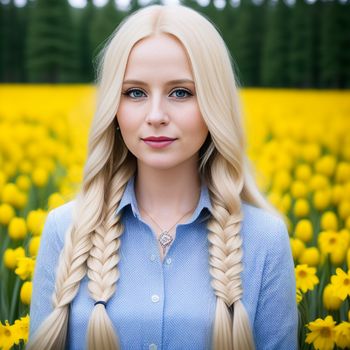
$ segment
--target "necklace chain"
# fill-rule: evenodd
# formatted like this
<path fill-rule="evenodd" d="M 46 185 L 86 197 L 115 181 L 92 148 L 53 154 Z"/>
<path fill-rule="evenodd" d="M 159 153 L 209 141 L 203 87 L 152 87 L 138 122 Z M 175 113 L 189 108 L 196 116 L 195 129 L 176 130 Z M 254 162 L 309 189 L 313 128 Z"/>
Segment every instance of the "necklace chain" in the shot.
<path fill-rule="evenodd" d="M 161 233 L 158 240 L 161 245 L 163 249 L 163 254 L 165 254 L 166 248 L 172 243 L 173 239 L 173 238 L 169 233 L 177 223 L 187 215 L 192 212 L 196 208 L 194 208 L 187 212 L 170 227 L 169 229 L 165 230 L 159 226 L 159 225 L 147 211 L 140 206 L 139 206 L 154 223 L 160 228 L 161 232 Z"/>

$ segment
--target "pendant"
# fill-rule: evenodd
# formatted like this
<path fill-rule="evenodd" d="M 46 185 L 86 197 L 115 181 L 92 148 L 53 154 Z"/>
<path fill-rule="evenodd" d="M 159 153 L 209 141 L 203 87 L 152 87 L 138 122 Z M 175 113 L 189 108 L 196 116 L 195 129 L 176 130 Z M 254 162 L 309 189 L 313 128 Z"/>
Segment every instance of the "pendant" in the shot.
<path fill-rule="evenodd" d="M 171 243 L 173 240 L 172 236 L 166 231 L 163 231 L 160 236 L 159 239 L 159 241 L 161 245 L 163 248 L 163 254 L 165 254 L 166 247 L 171 244 Z"/>

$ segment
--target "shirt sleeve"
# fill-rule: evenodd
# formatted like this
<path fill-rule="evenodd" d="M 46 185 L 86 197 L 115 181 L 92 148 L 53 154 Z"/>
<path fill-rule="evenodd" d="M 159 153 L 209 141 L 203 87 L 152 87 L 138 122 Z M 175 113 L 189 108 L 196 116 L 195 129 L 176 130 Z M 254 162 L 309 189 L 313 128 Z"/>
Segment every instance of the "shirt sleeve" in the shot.
<path fill-rule="evenodd" d="M 41 236 L 40 245 L 37 255 L 33 279 L 32 294 L 30 308 L 30 321 L 29 338 L 31 338 L 41 324 L 53 310 L 52 297 L 55 285 L 55 278 L 56 268 L 58 264 L 59 255 L 61 250 L 61 245 L 57 234 L 55 218 L 55 210 L 52 210 L 47 216 Z"/>
<path fill-rule="evenodd" d="M 270 236 L 272 238 L 267 249 L 267 254 L 265 262 L 255 321 L 255 341 L 257 350 L 296 350 L 298 347 L 298 312 L 296 300 L 296 284 L 295 279 L 294 264 L 291 251 L 288 232 L 286 226 L 282 220 L 278 219 L 277 230 Z"/>

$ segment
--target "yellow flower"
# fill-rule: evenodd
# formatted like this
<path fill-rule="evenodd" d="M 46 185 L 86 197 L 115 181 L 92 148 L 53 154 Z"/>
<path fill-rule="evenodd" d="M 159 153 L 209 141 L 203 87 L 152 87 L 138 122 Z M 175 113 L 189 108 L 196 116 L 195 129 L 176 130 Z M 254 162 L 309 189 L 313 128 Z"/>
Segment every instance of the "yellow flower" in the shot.
<path fill-rule="evenodd" d="M 36 236 L 32 237 L 29 243 L 29 252 L 32 257 L 37 255 L 40 244 L 40 236 Z"/>
<path fill-rule="evenodd" d="M 287 193 L 283 195 L 279 204 L 280 204 L 280 208 L 282 212 L 286 214 L 289 210 L 291 206 L 291 196 Z M 350 222 L 349 225 L 350 227 Z"/>
<path fill-rule="evenodd" d="M 341 200 L 338 206 L 338 212 L 340 217 L 344 220 L 346 220 L 350 215 L 350 200 L 344 200 L 346 199 L 342 200 Z"/>
<path fill-rule="evenodd" d="M 314 191 L 330 189 L 330 185 L 328 177 L 325 176 L 320 174 L 314 174 L 310 180 L 309 183 L 310 188 Z"/>
<path fill-rule="evenodd" d="M 27 281 L 25 282 L 24 282 L 21 288 L 20 295 L 20 296 L 22 303 L 29 305 L 31 300 L 32 288 L 32 283 L 31 281 Z"/>
<path fill-rule="evenodd" d="M 315 168 L 316 172 L 324 175 L 328 177 L 332 176 L 333 172 L 334 174 L 335 168 L 337 163 L 335 157 L 330 155 L 326 155 L 316 161 L 315 166 Z"/>
<path fill-rule="evenodd" d="M 311 221 L 307 219 L 303 219 L 299 221 L 298 222 L 295 228 L 295 236 L 305 242 L 309 242 L 312 239 L 313 235 L 313 229 Z"/>
<path fill-rule="evenodd" d="M 336 295 L 343 300 L 348 296 L 350 296 L 350 269 L 346 274 L 340 267 L 336 268 L 336 275 L 331 276 L 331 283 L 335 286 L 336 290 Z"/>
<path fill-rule="evenodd" d="M 5 250 L 3 258 L 4 264 L 7 268 L 12 270 L 16 268 L 17 266 L 17 259 L 25 256 L 25 251 L 23 247 L 19 247 L 15 249 L 13 249 L 9 248 Z"/>
<path fill-rule="evenodd" d="M 345 227 L 350 230 L 350 215 L 345 221 Z"/>
<path fill-rule="evenodd" d="M 33 258 L 25 257 L 23 257 L 18 259 L 18 266 L 15 271 L 16 274 L 23 280 L 25 280 L 33 277 L 35 262 Z"/>
<path fill-rule="evenodd" d="M 328 212 L 324 212 L 321 217 L 321 228 L 324 230 L 337 230 L 338 228 L 338 222 L 337 217 L 335 213 L 331 211 L 326 211 Z"/>
<path fill-rule="evenodd" d="M 280 170 L 275 174 L 273 182 L 274 186 L 274 190 L 275 189 L 282 192 L 289 188 L 290 185 L 292 180 L 290 173 L 286 170 Z"/>
<path fill-rule="evenodd" d="M 19 217 L 14 217 L 10 222 L 9 224 L 8 231 L 9 236 L 14 240 L 23 239 L 26 237 L 27 231 L 26 223 L 24 219 Z"/>
<path fill-rule="evenodd" d="M 37 209 L 39 210 L 34 210 L 30 211 L 27 217 L 27 223 L 29 231 L 34 235 L 40 235 L 43 229 L 45 223 L 46 215 L 47 217 L 47 212 L 41 209 Z"/>
<path fill-rule="evenodd" d="M 15 215 L 15 211 L 12 206 L 6 203 L 4 203 L 0 205 L 0 224 L 4 225 L 8 225 L 8 224 L 10 221 Z"/>
<path fill-rule="evenodd" d="M 28 191 L 30 187 L 31 183 L 30 178 L 26 175 L 22 175 L 24 174 L 20 175 L 16 178 L 16 184 L 20 190 L 24 191 Z"/>
<path fill-rule="evenodd" d="M 330 310 L 338 310 L 340 307 L 342 303 L 342 301 L 336 294 L 335 288 L 334 285 L 330 284 L 327 284 L 323 292 L 323 302 L 325 309 Z"/>
<path fill-rule="evenodd" d="M 304 182 L 300 181 L 294 181 L 291 187 L 291 193 L 294 198 L 302 198 L 306 197 L 308 193 L 308 189 Z"/>
<path fill-rule="evenodd" d="M 324 210 L 328 207 L 329 207 L 331 200 L 331 193 L 328 189 L 326 190 L 322 189 L 324 190 L 317 190 L 314 194 L 313 199 L 313 203 L 314 207 L 320 211 Z"/>
<path fill-rule="evenodd" d="M 300 256 L 304 250 L 305 248 L 305 244 L 300 239 L 290 238 L 290 242 L 292 253 L 294 260 L 297 260 Z"/>
<path fill-rule="evenodd" d="M 305 293 L 309 290 L 313 290 L 315 285 L 319 283 L 319 279 L 316 275 L 316 268 L 312 267 L 308 267 L 308 265 L 304 264 L 300 264 L 295 267 L 296 285 L 296 287 L 300 289 L 303 293 Z"/>
<path fill-rule="evenodd" d="M 3 187 L 2 194 L 2 201 L 5 203 L 11 204 L 11 205 L 15 206 L 17 202 L 17 198 L 19 191 L 16 185 L 12 183 L 8 183 Z"/>
<path fill-rule="evenodd" d="M 330 253 L 342 245 L 344 245 L 344 239 L 338 232 L 332 231 L 324 231 L 319 233 L 318 238 L 318 242 L 321 252 L 324 254 Z"/>
<path fill-rule="evenodd" d="M 350 346 L 350 323 L 348 322 L 343 321 L 335 327 L 335 341 L 337 346 L 343 348 L 349 348 Z"/>
<path fill-rule="evenodd" d="M 303 217 L 309 214 L 309 210 L 310 210 L 308 201 L 305 199 L 299 198 L 301 199 L 297 199 L 294 205 L 294 213 L 296 217 Z"/>
<path fill-rule="evenodd" d="M 312 172 L 311 167 L 307 164 L 301 164 L 297 166 L 295 170 L 295 178 L 302 181 L 307 181 L 311 178 Z"/>
<path fill-rule="evenodd" d="M 24 193 L 19 191 L 16 198 L 16 204 L 15 202 L 14 206 L 19 209 L 23 209 L 27 204 L 28 200 L 28 198 L 27 194 Z"/>
<path fill-rule="evenodd" d="M 49 175 L 47 170 L 42 168 L 35 168 L 32 174 L 32 180 L 34 185 L 38 187 L 43 187 L 47 184 Z"/>
<path fill-rule="evenodd" d="M 10 325 L 6 319 L 4 326 L 0 320 L 0 345 L 2 350 L 8 350 L 12 349 L 13 346 L 16 342 L 18 345 L 18 327 L 14 325 Z"/>
<path fill-rule="evenodd" d="M 336 204 L 337 205 L 343 198 L 343 186 L 337 184 L 333 186 L 331 190 L 331 198 L 332 204 Z"/>
<path fill-rule="evenodd" d="M 330 258 L 331 262 L 334 266 L 338 266 L 342 264 L 346 258 L 346 247 L 339 245 L 338 244 L 330 253 Z"/>
<path fill-rule="evenodd" d="M 319 158 L 321 152 L 320 145 L 316 143 L 308 143 L 310 144 L 305 144 L 305 145 L 302 149 L 303 158 L 308 162 L 313 162 Z"/>
<path fill-rule="evenodd" d="M 32 164 L 29 160 L 26 160 L 22 161 L 19 165 L 19 169 L 20 173 L 25 174 L 29 174 L 31 173 L 33 168 Z"/>
<path fill-rule="evenodd" d="M 53 209 L 64 204 L 65 202 L 64 198 L 59 193 L 55 192 L 50 195 L 48 199 L 48 204 L 49 210 Z"/>
<path fill-rule="evenodd" d="M 350 163 L 343 162 L 339 162 L 337 165 L 335 176 L 336 180 L 336 182 L 341 183 L 348 181 L 350 177 Z"/>
<path fill-rule="evenodd" d="M 334 346 L 335 329 L 334 331 L 336 322 L 333 320 L 332 316 L 327 316 L 324 320 L 320 318 L 314 321 L 307 324 L 307 326 L 311 332 L 307 334 L 305 341 L 309 344 L 312 343 L 316 350 L 332 350 Z"/>
<path fill-rule="evenodd" d="M 320 255 L 319 250 L 315 247 L 308 247 L 310 248 L 306 248 L 302 253 L 299 258 L 299 263 L 302 264 L 306 264 L 309 266 L 311 266 L 316 267 L 320 262 Z"/>
<path fill-rule="evenodd" d="M 15 322 L 15 326 L 16 324 L 18 328 L 18 335 L 19 339 L 23 339 L 25 343 L 28 341 L 29 329 L 29 325 L 30 319 L 29 315 L 24 316 L 26 317 L 21 317 L 20 320 L 16 320 Z"/>

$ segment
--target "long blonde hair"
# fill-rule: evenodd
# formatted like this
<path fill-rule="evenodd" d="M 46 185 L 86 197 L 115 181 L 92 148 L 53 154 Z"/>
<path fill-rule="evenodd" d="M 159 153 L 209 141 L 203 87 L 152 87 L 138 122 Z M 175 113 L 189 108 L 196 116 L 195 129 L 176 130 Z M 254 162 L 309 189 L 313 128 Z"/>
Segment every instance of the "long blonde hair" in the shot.
<path fill-rule="evenodd" d="M 139 40 L 158 33 L 174 35 L 183 45 L 188 55 L 192 68 L 200 110 L 209 130 L 208 138 L 201 148 L 199 169 L 208 186 L 212 204 L 212 214 L 207 224 L 209 243 L 211 284 L 217 297 L 216 310 L 213 331 L 213 350 L 249 350 L 255 347 L 251 327 L 247 313 L 241 301 L 243 292 L 240 274 L 242 270 L 242 243 L 240 235 L 241 223 L 243 218 L 241 205 L 243 201 L 259 207 L 274 211 L 257 189 L 248 160 L 245 155 L 245 145 L 237 85 L 230 55 L 223 40 L 213 24 L 206 18 L 188 7 L 177 5 L 152 5 L 135 12 L 121 23 L 110 37 L 102 51 L 98 74 L 97 106 L 89 135 L 88 152 L 81 189 L 76 198 L 75 214 L 66 235 L 65 244 L 60 256 L 53 296 L 53 310 L 26 345 L 29 350 L 65 349 L 69 312 L 69 305 L 77 294 L 81 281 L 87 273 L 89 279 L 88 288 L 93 301 L 108 301 L 117 290 L 119 275 L 118 263 L 120 259 L 119 251 L 123 229 L 120 215 L 115 213 L 129 179 L 136 173 L 136 158 L 129 152 L 116 128 L 116 113 L 119 105 L 122 83 L 130 51 Z M 109 350 L 120 349 L 118 335 L 104 306 L 98 303 L 93 309 L 89 322 L 87 336 L 87 346 L 89 350 Z"/>

